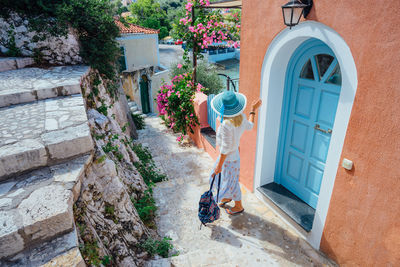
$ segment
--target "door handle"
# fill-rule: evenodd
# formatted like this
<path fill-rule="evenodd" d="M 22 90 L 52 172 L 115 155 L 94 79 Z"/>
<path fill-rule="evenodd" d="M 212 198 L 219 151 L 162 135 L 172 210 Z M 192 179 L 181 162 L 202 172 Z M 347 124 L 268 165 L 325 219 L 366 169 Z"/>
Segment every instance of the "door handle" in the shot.
<path fill-rule="evenodd" d="M 331 134 L 332 133 L 332 129 L 328 129 L 328 130 L 321 129 L 319 124 L 315 124 L 314 129 L 317 130 L 321 131 L 322 132 L 327 134 Z"/>

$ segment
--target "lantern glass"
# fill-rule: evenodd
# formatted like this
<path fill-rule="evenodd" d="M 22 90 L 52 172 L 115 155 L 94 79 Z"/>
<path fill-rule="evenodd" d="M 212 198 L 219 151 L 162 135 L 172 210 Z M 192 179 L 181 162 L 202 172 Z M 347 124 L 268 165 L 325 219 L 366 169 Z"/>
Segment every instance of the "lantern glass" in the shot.
<path fill-rule="evenodd" d="M 292 8 L 282 8 L 284 20 L 285 25 L 290 26 L 292 22 L 292 12 L 293 12 Z"/>
<path fill-rule="evenodd" d="M 292 0 L 283 6 L 282 5 L 282 9 L 284 20 L 285 25 L 289 26 L 290 27 L 294 26 L 298 24 L 302 15 L 304 11 L 304 8 L 308 7 L 310 5 L 304 4 L 304 3 L 297 0 Z"/>
<path fill-rule="evenodd" d="M 289 7 L 285 8 L 282 8 L 283 12 L 284 20 L 285 25 L 289 26 L 293 26 L 298 24 L 302 14 L 303 10 L 303 8 L 295 7 Z"/>
<path fill-rule="evenodd" d="M 295 26 L 296 25 L 298 24 L 300 19 L 303 12 L 303 8 L 301 6 L 300 8 L 296 7 L 297 8 L 293 8 L 293 13 L 292 24 L 293 22 Z"/>

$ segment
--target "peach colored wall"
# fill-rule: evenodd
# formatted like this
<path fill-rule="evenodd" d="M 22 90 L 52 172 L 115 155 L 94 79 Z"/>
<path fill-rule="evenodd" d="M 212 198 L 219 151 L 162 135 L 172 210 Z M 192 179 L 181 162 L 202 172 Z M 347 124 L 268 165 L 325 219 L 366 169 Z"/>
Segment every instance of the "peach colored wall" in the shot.
<path fill-rule="evenodd" d="M 347 266 L 400 266 L 400 170 L 398 166 L 400 162 L 400 84 L 399 80 L 400 52 L 400 34 L 398 13 L 400 9 L 400 1 L 388 1 L 356 0 L 348 1 L 314 0 L 314 6 L 308 18 L 324 24 L 332 28 L 341 35 L 352 51 L 358 74 L 358 87 L 341 158 L 345 157 L 353 160 L 355 167 L 350 173 L 339 166 L 320 248 L 340 264 Z M 288 1 L 243 0 L 242 21 L 240 80 L 240 90 L 247 95 L 249 102 L 259 97 L 261 68 L 264 56 L 271 41 L 284 28 L 281 7 Z M 241 181 L 246 187 L 252 189 L 253 185 L 256 139 L 256 130 L 245 134 L 241 144 L 241 158 L 242 162 Z"/>
<path fill-rule="evenodd" d="M 199 119 L 200 125 L 196 126 L 193 134 L 189 132 L 189 137 L 195 142 L 196 146 L 203 149 L 215 160 L 219 157 L 219 151 L 212 146 L 200 133 L 201 128 L 209 127 L 207 120 L 207 97 L 204 93 L 197 92 L 195 96 L 194 103 L 195 113 Z"/>

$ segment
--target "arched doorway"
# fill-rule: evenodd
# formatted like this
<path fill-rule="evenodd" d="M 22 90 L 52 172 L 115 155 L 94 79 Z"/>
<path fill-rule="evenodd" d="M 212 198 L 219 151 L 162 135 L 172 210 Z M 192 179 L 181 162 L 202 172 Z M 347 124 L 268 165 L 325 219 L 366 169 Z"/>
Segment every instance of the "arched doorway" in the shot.
<path fill-rule="evenodd" d="M 338 168 L 347 128 L 357 88 L 357 69 L 350 48 L 342 37 L 330 27 L 314 21 L 303 22 L 291 29 L 286 29 L 279 33 L 269 45 L 264 58 L 261 74 L 260 98 L 264 101 L 259 113 L 257 132 L 257 146 L 254 173 L 254 192 L 262 201 L 265 197 L 258 189 L 275 181 L 280 149 L 279 144 L 282 114 L 285 112 L 284 101 L 287 71 L 295 51 L 305 42 L 311 39 L 317 39 L 324 43 L 334 54 L 341 69 L 341 86 L 333 128 L 326 128 L 320 123 L 320 128 L 324 130 L 332 129 L 329 147 L 326 157 L 325 165 L 314 217 L 309 219 L 313 221 L 311 230 L 307 232 L 284 214 L 279 214 L 279 208 L 272 206 L 270 201 L 264 201 L 268 205 L 293 227 L 297 232 L 310 242 L 313 247 L 318 248 L 320 243 Z"/>
<path fill-rule="evenodd" d="M 285 90 L 279 141 L 280 146 L 276 161 L 275 182 L 282 185 L 313 208 L 316 208 L 325 166 L 341 88 L 341 73 L 339 64 L 333 52 L 326 44 L 319 40 L 311 38 L 300 45 L 295 51 L 288 65 Z"/>
<path fill-rule="evenodd" d="M 142 75 L 141 77 L 140 86 L 140 94 L 141 98 L 142 112 L 145 114 L 149 113 L 151 111 L 150 107 L 149 94 L 149 81 L 146 75 Z"/>

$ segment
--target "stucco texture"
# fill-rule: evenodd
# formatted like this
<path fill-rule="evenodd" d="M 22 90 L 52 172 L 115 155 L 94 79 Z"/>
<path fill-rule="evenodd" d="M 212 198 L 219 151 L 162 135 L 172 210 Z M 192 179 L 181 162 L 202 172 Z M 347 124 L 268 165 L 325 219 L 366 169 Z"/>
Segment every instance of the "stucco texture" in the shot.
<path fill-rule="evenodd" d="M 339 165 L 321 243 L 321 250 L 342 265 L 347 266 L 400 266 L 400 167 L 400 139 L 398 138 L 400 130 L 400 95 L 398 67 L 400 63 L 400 30 L 397 23 L 400 1 L 386 1 L 382 4 L 371 0 L 336 1 L 320 0 L 314 2 L 314 6 L 307 19 L 317 21 L 330 27 L 340 34 L 350 48 L 356 64 L 358 79 L 358 86 L 349 123 L 341 158 L 348 158 L 354 162 L 354 169 L 348 172 Z M 244 0 L 242 12 L 240 83 L 241 92 L 245 93 L 250 103 L 260 95 L 260 83 L 262 63 L 269 44 L 278 33 L 284 29 L 281 6 L 285 1 Z M 248 188 L 253 189 L 253 184 L 256 141 L 256 127 L 254 130 L 245 134 L 241 144 L 241 155 L 242 165 L 240 181 Z"/>
<path fill-rule="evenodd" d="M 142 34 L 135 36 L 135 39 L 118 39 L 118 42 L 120 45 L 125 47 L 125 52 L 127 68 L 127 71 L 131 71 L 147 67 L 154 66 L 158 66 L 158 40 L 156 34 L 148 35 L 150 34 Z M 124 36 L 124 38 L 131 38 L 128 36 Z"/>

